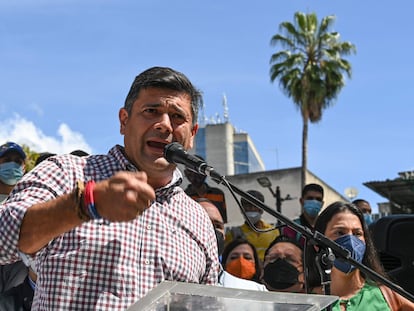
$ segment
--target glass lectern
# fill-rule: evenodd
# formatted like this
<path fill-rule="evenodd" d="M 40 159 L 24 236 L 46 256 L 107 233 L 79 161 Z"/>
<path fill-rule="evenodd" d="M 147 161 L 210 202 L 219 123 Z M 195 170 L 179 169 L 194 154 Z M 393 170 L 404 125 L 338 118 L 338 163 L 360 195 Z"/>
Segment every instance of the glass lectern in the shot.
<path fill-rule="evenodd" d="M 144 297 L 130 307 L 127 311 L 182 311 L 193 310 L 197 311 L 201 310 L 218 311 L 289 311 L 322 310 L 335 302 L 338 298 L 337 296 L 323 295 L 315 295 L 257 291 L 228 288 L 187 283 L 164 281 L 152 290 Z"/>

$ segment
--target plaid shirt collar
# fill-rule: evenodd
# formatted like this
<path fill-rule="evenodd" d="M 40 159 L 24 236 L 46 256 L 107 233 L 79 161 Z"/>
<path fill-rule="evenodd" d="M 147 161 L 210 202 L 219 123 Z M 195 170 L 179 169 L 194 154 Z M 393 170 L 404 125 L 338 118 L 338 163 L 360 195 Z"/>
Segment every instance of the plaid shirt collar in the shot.
<path fill-rule="evenodd" d="M 166 200 L 179 190 L 177 187 L 182 183 L 183 179 L 182 174 L 177 166 L 173 173 L 172 179 L 169 184 L 161 188 L 155 189 L 157 202 L 161 203 Z M 108 153 L 114 156 L 121 166 L 122 170 L 133 171 L 139 171 L 139 169 L 126 158 L 124 151 L 124 147 L 120 145 L 115 145 Z"/>

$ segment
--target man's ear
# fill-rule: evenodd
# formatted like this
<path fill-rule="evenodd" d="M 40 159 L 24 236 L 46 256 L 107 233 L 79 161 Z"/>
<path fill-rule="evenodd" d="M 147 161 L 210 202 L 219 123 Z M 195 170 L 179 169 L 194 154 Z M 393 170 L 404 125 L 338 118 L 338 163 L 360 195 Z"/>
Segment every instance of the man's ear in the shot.
<path fill-rule="evenodd" d="M 125 131 L 126 124 L 128 120 L 129 115 L 128 114 L 127 110 L 125 108 L 121 108 L 119 111 L 120 130 L 120 134 L 124 135 Z"/>
<path fill-rule="evenodd" d="M 194 125 L 191 131 L 193 137 L 194 136 L 195 136 L 197 132 L 199 127 L 198 123 L 194 124 Z"/>
<path fill-rule="evenodd" d="M 194 144 L 194 139 L 196 134 L 198 130 L 198 124 L 196 124 L 198 123 L 194 124 L 191 130 L 191 135 L 193 136 L 191 136 L 189 149 L 193 148 Z"/>

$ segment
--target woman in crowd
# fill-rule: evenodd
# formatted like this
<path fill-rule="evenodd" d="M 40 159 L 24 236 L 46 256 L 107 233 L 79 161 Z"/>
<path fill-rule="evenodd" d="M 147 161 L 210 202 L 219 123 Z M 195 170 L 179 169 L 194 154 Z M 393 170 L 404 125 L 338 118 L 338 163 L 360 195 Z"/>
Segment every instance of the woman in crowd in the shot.
<path fill-rule="evenodd" d="M 414 310 L 414 304 L 407 299 L 388 289 L 385 285 L 381 285 L 375 282 L 357 268 L 343 260 L 336 258 L 331 273 L 330 295 L 339 296 L 339 300 L 333 305 L 333 310 Z M 323 234 L 351 252 L 353 259 L 359 262 L 381 275 L 386 276 L 376 253 L 367 225 L 361 212 L 355 205 L 349 203 L 339 202 L 335 202 L 330 205 L 319 214 L 315 224 L 315 230 Z M 314 246 L 309 246 L 306 257 L 307 267 L 309 268 L 307 280 L 308 284 L 308 288 L 320 288 L 320 277 L 315 265 L 315 259 L 316 255 Z"/>
<path fill-rule="evenodd" d="M 241 238 L 237 238 L 229 243 L 225 248 L 222 255 L 222 264 L 225 270 L 229 273 L 237 277 L 258 282 L 260 284 L 261 266 L 256 249 L 250 242 L 245 239 Z"/>

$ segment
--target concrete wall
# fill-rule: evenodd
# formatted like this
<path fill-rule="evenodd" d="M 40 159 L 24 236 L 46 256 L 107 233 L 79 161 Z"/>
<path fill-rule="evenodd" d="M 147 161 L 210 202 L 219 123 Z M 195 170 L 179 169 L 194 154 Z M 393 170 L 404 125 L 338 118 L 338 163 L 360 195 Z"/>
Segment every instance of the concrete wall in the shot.
<path fill-rule="evenodd" d="M 273 190 L 276 191 L 276 186 L 280 186 L 281 197 L 282 199 L 289 195 L 291 199 L 282 202 L 281 209 L 282 214 L 288 218 L 293 219 L 299 216 L 301 212 L 301 207 L 299 201 L 301 195 L 300 178 L 300 168 L 285 169 L 268 171 L 255 173 L 227 176 L 226 179 L 233 185 L 239 189 L 245 191 L 252 189 L 262 192 L 265 197 L 265 204 L 276 211 L 276 200 L 269 189 L 261 187 L 257 181 L 257 177 L 266 176 L 271 180 Z M 235 200 L 229 190 L 222 184 L 218 185 L 212 180 L 208 178 L 207 181 L 210 186 L 218 187 L 223 190 L 226 196 L 226 200 L 228 217 L 228 224 L 225 226 L 232 226 L 241 224 L 245 221 Z M 324 189 L 325 193 L 324 198 L 324 207 L 337 200 L 346 201 L 348 200 L 327 184 L 312 173 L 308 171 L 307 176 L 307 183 L 319 183 Z M 269 223 L 275 223 L 277 220 L 271 215 L 265 212 L 262 217 Z M 189 183 L 184 176 L 183 189 Z M 237 199 L 240 200 L 240 196 L 236 195 Z"/>

